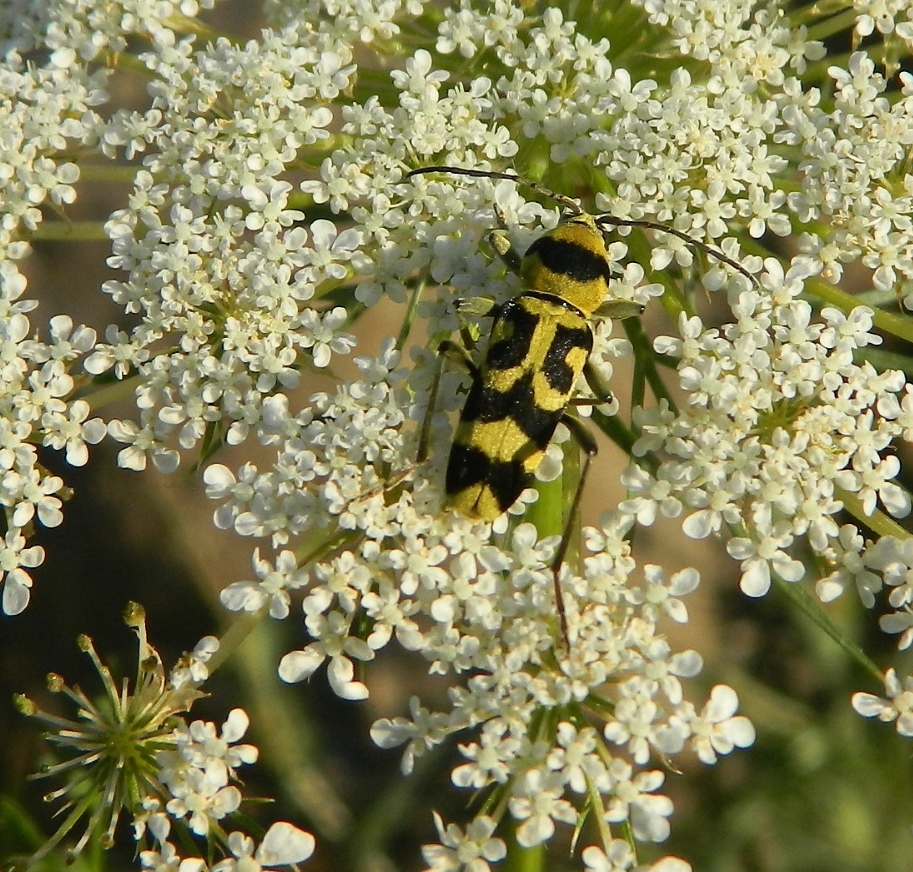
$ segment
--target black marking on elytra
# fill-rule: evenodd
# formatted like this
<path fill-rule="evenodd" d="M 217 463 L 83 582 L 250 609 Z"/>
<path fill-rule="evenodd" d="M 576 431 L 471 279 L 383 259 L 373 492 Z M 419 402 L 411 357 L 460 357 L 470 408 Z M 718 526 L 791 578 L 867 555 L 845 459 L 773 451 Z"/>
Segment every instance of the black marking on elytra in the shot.
<path fill-rule="evenodd" d="M 492 462 L 484 452 L 477 447 L 458 442 L 453 442 L 446 473 L 446 490 L 450 495 L 483 482 L 487 480 Z"/>
<path fill-rule="evenodd" d="M 492 463 L 489 471 L 488 486 L 496 498 L 502 512 L 507 510 L 516 501 L 520 494 L 532 482 L 532 476 L 523 469 L 522 462 L 517 457 L 507 461 Z"/>
<path fill-rule="evenodd" d="M 446 489 L 448 494 L 453 495 L 480 484 L 486 485 L 495 497 L 502 512 L 507 510 L 515 501 L 532 480 L 532 475 L 523 468 L 522 459 L 516 457 L 506 461 L 492 461 L 482 450 L 470 445 L 454 443 L 446 471 Z"/>
<path fill-rule="evenodd" d="M 558 324 L 556 328 L 554 337 L 542 364 L 542 372 L 549 384 L 555 391 L 567 395 L 571 393 L 577 374 L 567 361 L 572 349 L 583 349 L 588 359 L 594 341 L 592 332 L 588 325 L 581 328 L 573 328 Z"/>
<path fill-rule="evenodd" d="M 564 409 L 552 410 L 545 410 L 533 404 L 515 408 L 512 417 L 514 421 L 530 442 L 530 447 L 518 453 L 522 460 L 535 449 L 542 450 L 549 444 L 564 413 Z"/>
<path fill-rule="evenodd" d="M 503 336 L 490 344 L 486 359 L 486 365 L 493 369 L 510 369 L 523 363 L 528 353 L 532 339 L 539 321 L 539 317 L 531 313 L 523 306 L 522 296 L 507 301 L 502 305 L 492 326 L 491 335 Z"/>
<path fill-rule="evenodd" d="M 526 437 L 538 448 L 543 448 L 548 444 L 563 413 L 563 409 L 553 410 L 544 409 L 536 404 L 533 386 L 534 372 L 525 372 L 507 392 L 498 391 L 481 379 L 472 384 L 460 417 L 461 423 L 491 423 L 509 419 L 513 420 Z"/>
<path fill-rule="evenodd" d="M 548 235 L 544 235 L 535 240 L 527 251 L 525 257 L 535 254 L 547 269 L 557 274 L 564 275 L 573 280 L 584 283 L 602 278 L 607 284 L 611 278 L 609 268 L 605 258 L 576 242 L 554 238 Z"/>

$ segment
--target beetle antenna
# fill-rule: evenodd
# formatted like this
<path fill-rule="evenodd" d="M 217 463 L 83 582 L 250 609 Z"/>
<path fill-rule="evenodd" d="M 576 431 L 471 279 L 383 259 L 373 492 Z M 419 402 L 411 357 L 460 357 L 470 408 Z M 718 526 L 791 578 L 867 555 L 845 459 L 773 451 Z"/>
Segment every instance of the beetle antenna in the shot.
<path fill-rule="evenodd" d="M 758 286 L 758 279 L 738 262 L 725 254 L 719 249 L 665 224 L 641 219 L 625 219 L 605 214 L 593 217 L 597 225 L 603 230 L 606 226 L 617 227 L 637 227 L 669 234 L 695 247 L 744 275 L 753 285 Z M 575 215 L 584 215 L 585 211 L 576 200 L 556 193 L 540 184 L 513 173 L 481 170 L 440 165 L 416 168 L 408 173 L 407 178 L 423 174 L 440 173 L 506 180 L 515 182 L 528 188 L 532 191 L 555 201 Z"/>
<path fill-rule="evenodd" d="M 684 232 L 659 222 L 640 219 L 627 219 L 619 218 L 609 215 L 594 216 L 595 223 L 602 228 L 604 225 L 628 227 L 639 227 L 672 235 L 693 246 L 736 270 L 747 278 L 753 285 L 758 286 L 758 279 L 735 259 L 729 257 L 719 249 L 691 236 Z"/>
<path fill-rule="evenodd" d="M 437 165 L 419 168 L 411 171 L 407 174 L 407 178 L 422 174 L 441 173 L 507 180 L 515 182 L 528 188 L 534 192 L 551 199 L 560 204 L 575 215 L 582 215 L 584 211 L 578 202 L 572 198 L 557 194 L 539 183 L 524 178 L 516 174 Z"/>

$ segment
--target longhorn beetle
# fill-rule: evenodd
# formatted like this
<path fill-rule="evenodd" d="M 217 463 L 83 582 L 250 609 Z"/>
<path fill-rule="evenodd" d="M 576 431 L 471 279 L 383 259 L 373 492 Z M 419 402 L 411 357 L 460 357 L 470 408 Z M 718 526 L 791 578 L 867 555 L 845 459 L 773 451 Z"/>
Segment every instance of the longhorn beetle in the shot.
<path fill-rule="evenodd" d="M 410 171 L 407 177 L 437 173 L 511 180 L 562 205 L 570 215 L 534 242 L 522 257 L 513 249 L 503 231 L 490 234 L 493 248 L 521 277 L 527 290 L 504 303 L 457 301 L 457 306 L 492 319 L 489 347 L 484 361 L 477 365 L 462 345 L 448 339 L 439 344 L 440 363 L 431 390 L 429 409 L 433 411 L 445 358 L 455 359 L 468 369 L 472 380 L 451 449 L 446 474 L 446 492 L 454 508 L 467 518 L 492 521 L 508 509 L 530 484 L 559 423 L 566 424 L 586 456 L 551 568 L 563 638 L 568 641 L 567 621 L 559 579 L 586 478 L 597 447 L 591 432 L 568 410 L 578 378 L 584 375 L 599 404 L 612 396 L 588 359 L 594 342 L 590 320 L 597 314 L 624 319 L 642 313 L 642 305 L 611 299 L 609 257 L 603 234 L 604 228 L 616 226 L 639 227 L 668 233 L 695 245 L 755 281 L 743 266 L 716 250 L 678 230 L 656 222 L 590 215 L 574 200 L 514 174 L 433 165 Z M 420 436 L 419 461 L 425 459 L 430 413 Z"/>

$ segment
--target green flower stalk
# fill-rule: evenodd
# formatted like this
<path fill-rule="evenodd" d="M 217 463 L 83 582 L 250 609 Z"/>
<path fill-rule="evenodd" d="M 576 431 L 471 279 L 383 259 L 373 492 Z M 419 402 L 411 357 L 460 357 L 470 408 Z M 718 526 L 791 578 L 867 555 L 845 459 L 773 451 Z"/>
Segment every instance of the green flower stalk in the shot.
<path fill-rule="evenodd" d="M 132 606 L 127 621 L 138 633 L 137 671 L 132 688 L 125 682 L 119 688 L 107 667 L 101 662 L 89 637 L 81 636 L 78 641 L 79 648 L 90 657 L 103 685 L 104 697 L 95 703 L 81 689 L 68 687 L 60 675 L 48 675 L 48 690 L 66 696 L 78 709 L 73 721 L 40 711 L 26 696 L 16 697 L 20 711 L 46 725 L 45 737 L 67 760 L 44 767 L 37 777 L 66 779 L 66 785 L 45 795 L 47 802 L 64 801 L 65 820 L 53 838 L 31 859 L 35 862 L 62 839 L 82 819 L 87 819 L 84 832 L 71 850 L 77 855 L 92 837 L 101 832 L 102 844 L 111 845 L 120 814 L 135 814 L 144 798 L 162 795 L 157 756 L 174 745 L 174 715 L 187 710 L 200 693 L 190 685 L 171 690 L 160 656 L 147 641 L 144 616 L 140 607 Z"/>
<path fill-rule="evenodd" d="M 143 608 L 131 603 L 125 619 L 138 635 L 137 672 L 132 686 L 125 679 L 119 687 L 85 635 L 78 640 L 79 648 L 89 655 L 102 682 L 104 695 L 96 702 L 78 687 L 68 687 L 60 675 L 49 675 L 48 688 L 63 695 L 78 709 L 74 720 L 40 711 L 32 701 L 20 694 L 16 700 L 19 711 L 46 726 L 45 738 L 65 760 L 45 766 L 36 777 L 63 780 L 65 785 L 46 794 L 47 802 L 60 802 L 64 820 L 54 835 L 22 865 L 29 867 L 39 862 L 83 821 L 83 832 L 68 850 L 76 858 L 92 840 L 110 848 L 121 815 L 130 818 L 140 839 L 146 834 L 160 849 L 143 852 L 146 859 L 174 850 L 167 838 L 175 821 L 197 836 L 209 837 L 211 851 L 220 848 L 235 859 L 253 853 L 253 841 L 222 832 L 221 820 L 238 809 L 242 795 L 234 784 L 236 767 L 256 761 L 256 747 L 237 743 L 247 729 L 248 719 L 242 709 L 233 710 L 218 736 L 213 724 L 196 721 L 188 725 L 180 718 L 203 695 L 198 686 L 208 673 L 206 664 L 219 646 L 214 638 L 206 638 L 167 675 L 158 652 L 148 643 Z M 313 850 L 313 838 L 289 824 L 275 825 L 261 844 L 260 856 L 271 858 L 269 865 L 287 865 L 303 859 Z"/>

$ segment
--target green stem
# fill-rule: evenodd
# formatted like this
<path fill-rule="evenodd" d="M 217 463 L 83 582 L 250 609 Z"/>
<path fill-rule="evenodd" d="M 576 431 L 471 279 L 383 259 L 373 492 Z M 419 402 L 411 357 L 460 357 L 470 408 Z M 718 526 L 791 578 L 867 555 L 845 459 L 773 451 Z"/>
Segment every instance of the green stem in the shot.
<path fill-rule="evenodd" d="M 319 532 L 316 544 L 312 536 L 302 543 L 294 551 L 300 567 L 305 567 L 324 558 L 333 553 L 347 543 L 356 539 L 361 534 L 355 530 L 346 530 L 340 528 L 327 535 L 323 532 Z"/>
<path fill-rule="evenodd" d="M 835 488 L 835 495 L 843 504 L 845 510 L 867 527 L 880 536 L 892 536 L 902 540 L 910 538 L 913 534 L 881 511 L 876 509 L 870 514 L 866 513 L 861 500 L 853 494 L 840 488 Z"/>
<path fill-rule="evenodd" d="M 507 853 L 504 863 L 504 872 L 541 872 L 544 868 L 545 846 L 541 844 L 528 848 L 518 845 L 513 830 L 507 840 Z"/>
<path fill-rule="evenodd" d="M 219 647 L 207 663 L 207 667 L 210 675 L 216 671 L 239 646 L 263 621 L 268 613 L 268 609 L 264 607 L 253 613 L 244 612 L 239 615 L 220 639 Z"/>
<path fill-rule="evenodd" d="M 556 479 L 547 482 L 536 480 L 534 485 L 539 495 L 537 501 L 530 506 L 524 519 L 534 524 L 540 539 L 550 536 L 561 534 L 563 527 L 563 510 L 565 498 L 564 477 L 560 476 Z M 565 463 L 570 462 L 567 452 L 565 458 Z"/>
<path fill-rule="evenodd" d="M 424 276 L 416 284 L 408 305 L 407 311 L 397 338 L 395 348 L 400 351 L 405 347 L 414 319 L 416 310 L 421 298 L 426 285 Z"/>
<path fill-rule="evenodd" d="M 193 34 L 215 42 L 216 38 L 224 38 L 236 45 L 244 44 L 242 38 L 238 35 L 211 28 L 201 20 L 181 14 L 175 14 L 168 18 L 167 25 L 178 33 Z"/>
<path fill-rule="evenodd" d="M 852 8 L 847 8 L 838 14 L 823 19 L 808 27 L 807 36 L 808 40 L 822 41 L 836 34 L 854 27 L 857 12 Z M 820 16 L 821 9 L 819 5 L 816 9 L 816 17 Z"/>
<path fill-rule="evenodd" d="M 822 59 L 808 63 L 805 71 L 802 76 L 802 82 L 809 88 L 813 83 L 817 84 L 825 90 L 827 103 L 825 109 L 830 110 L 833 106 L 833 100 L 831 94 L 833 90 L 833 80 L 828 71 L 830 67 L 835 66 L 846 70 L 851 56 L 850 51 L 837 51 L 827 53 Z"/>
<path fill-rule="evenodd" d="M 633 458 L 633 447 L 637 439 L 637 434 L 621 422 L 618 415 L 612 416 L 606 415 L 597 409 L 593 409 L 592 422 L 613 442 L 623 450 L 628 457 Z M 645 467 L 654 475 L 660 464 L 656 456 L 650 453 L 636 459 L 638 464 Z"/>
<path fill-rule="evenodd" d="M 596 824 L 604 850 L 608 853 L 612 838 L 612 833 L 608 823 L 605 819 L 603 803 L 602 797 L 592 779 L 587 776 L 587 788 L 591 810 L 591 814 Z"/>
<path fill-rule="evenodd" d="M 786 595 L 801 612 L 829 637 L 866 671 L 874 677 L 879 684 L 883 684 L 883 674 L 858 645 L 851 641 L 831 619 L 821 607 L 820 603 L 811 596 L 802 584 L 785 581 L 774 573 L 773 578 L 780 591 Z"/>
<path fill-rule="evenodd" d="M 135 386 L 139 384 L 142 379 L 138 374 L 125 379 L 105 384 L 89 392 L 85 392 L 81 389 L 75 394 L 75 398 L 81 399 L 87 402 L 91 410 L 95 411 L 111 404 L 127 399 L 133 395 Z"/>
<path fill-rule="evenodd" d="M 99 57 L 99 61 L 103 63 L 106 67 L 119 69 L 139 73 L 149 78 L 156 77 L 146 64 L 141 61 L 137 56 L 129 52 L 123 52 L 105 51 Z"/>
<path fill-rule="evenodd" d="M 666 399 L 671 409 L 675 410 L 675 403 L 658 370 L 656 356 L 652 349 L 651 343 L 644 330 L 641 321 L 635 318 L 624 319 L 623 326 L 627 336 L 635 351 L 635 364 L 640 379 L 645 379 L 657 400 Z M 632 405 L 643 405 L 643 393 L 640 397 L 632 396 Z"/>
<path fill-rule="evenodd" d="M 33 854 L 27 859 L 25 868 L 30 868 L 50 853 L 72 829 L 83 816 L 91 804 L 91 797 L 85 797 L 72 807 L 67 817 L 54 834 Z"/>
<path fill-rule="evenodd" d="M 847 315 L 860 305 L 859 299 L 820 279 L 812 278 L 806 281 L 806 288 L 817 297 L 844 312 Z M 873 324 L 881 331 L 913 343 L 913 320 L 909 317 L 895 314 L 877 309 L 873 309 Z"/>
<path fill-rule="evenodd" d="M 59 241 L 74 242 L 97 241 L 108 241 L 108 237 L 105 232 L 103 223 L 92 221 L 51 221 L 40 224 L 30 238 L 35 241 Z"/>
<path fill-rule="evenodd" d="M 595 407 L 592 413 L 591 420 L 609 439 L 622 449 L 628 456 L 632 456 L 632 450 L 637 438 L 637 434 L 621 421 L 619 415 L 608 416 Z"/>

